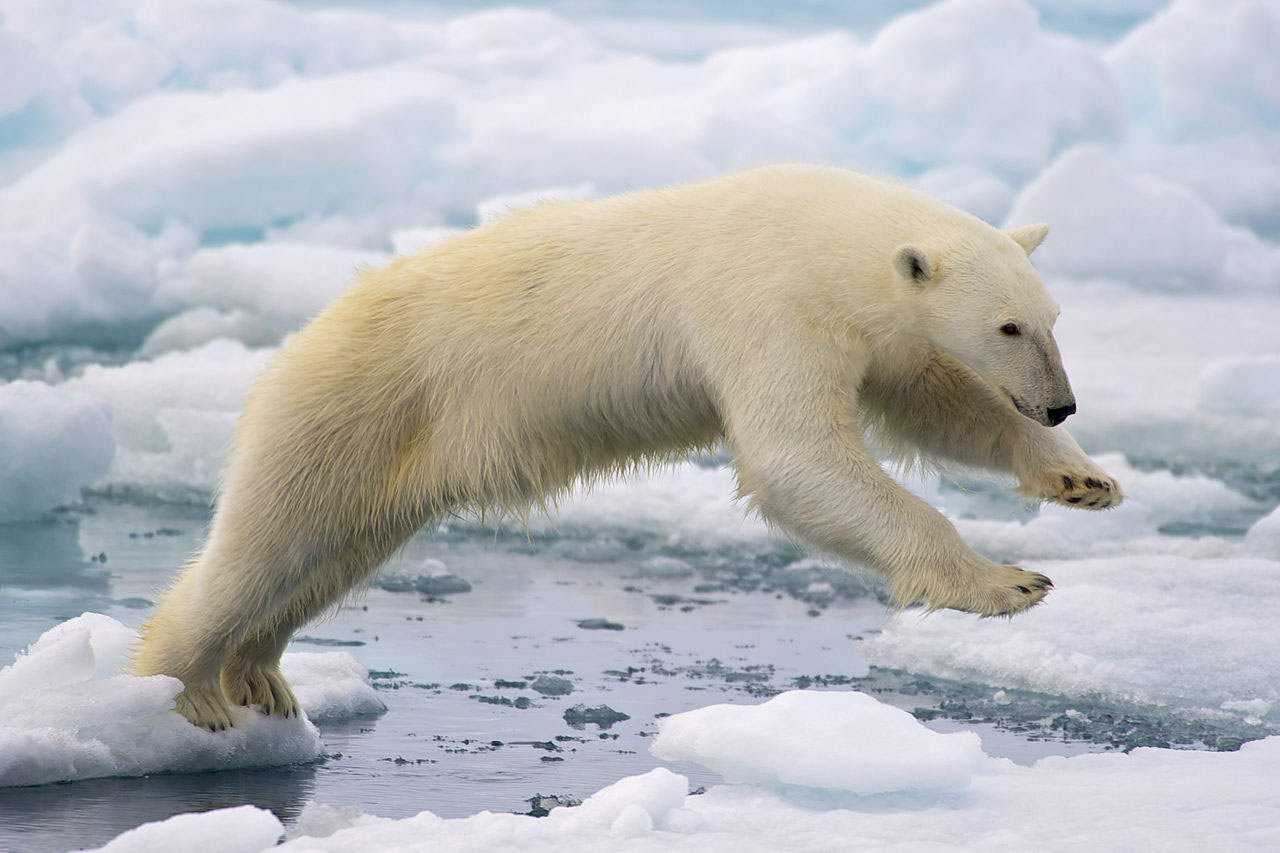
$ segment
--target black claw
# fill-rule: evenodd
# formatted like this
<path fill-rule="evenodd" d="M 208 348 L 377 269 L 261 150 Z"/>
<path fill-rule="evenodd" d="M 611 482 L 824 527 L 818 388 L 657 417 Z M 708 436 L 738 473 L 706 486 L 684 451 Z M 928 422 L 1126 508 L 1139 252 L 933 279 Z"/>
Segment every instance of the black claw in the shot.
<path fill-rule="evenodd" d="M 1084 498 L 1077 496 L 1075 497 L 1070 497 L 1065 500 L 1069 503 L 1074 504 L 1080 503 Z"/>
<path fill-rule="evenodd" d="M 1098 506 L 1099 502 L 1098 500 L 1093 500 L 1088 503 L 1087 506 L 1092 507 L 1096 507 Z"/>
<path fill-rule="evenodd" d="M 1031 594 L 1031 590 L 1030 588 L 1020 585 L 1016 587 L 1019 591 L 1025 594 Z"/>
<path fill-rule="evenodd" d="M 1065 475 L 1062 477 L 1065 488 L 1069 489 L 1073 489 L 1075 487 L 1074 482 L 1070 476 Z"/>
<path fill-rule="evenodd" d="M 1085 483 L 1086 487 L 1091 488 L 1101 488 L 1101 482 L 1093 478 L 1086 478 Z"/>

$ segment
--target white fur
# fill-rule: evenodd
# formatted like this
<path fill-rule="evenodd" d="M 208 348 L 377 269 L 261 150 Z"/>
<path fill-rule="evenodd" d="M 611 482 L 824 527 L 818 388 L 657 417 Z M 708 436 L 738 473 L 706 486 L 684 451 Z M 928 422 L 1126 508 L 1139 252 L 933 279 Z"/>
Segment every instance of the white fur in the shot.
<path fill-rule="evenodd" d="M 867 431 L 901 452 L 1015 473 L 1027 495 L 1099 507 L 1119 501 L 1119 487 L 1094 467 L 1067 433 L 1036 422 L 1070 394 L 1050 331 L 1057 310 L 1026 259 L 1046 230 L 1036 225 L 1007 234 L 911 189 L 830 168 L 780 165 L 686 186 L 583 203 L 555 203 L 512 214 L 363 275 L 285 347 L 251 392 L 235 437 L 211 534 L 147 624 L 135 671 L 176 675 L 186 683 L 177 710 L 209 729 L 230 725 L 229 701 L 289 715 L 298 708 L 276 665 L 292 632 L 363 581 L 426 520 L 461 511 L 523 514 L 577 481 L 659 461 L 723 440 L 732 451 L 742 493 L 768 518 L 807 543 L 883 574 L 897 600 L 989 614 L 1010 614 L 1038 602 L 1051 584 L 1041 575 L 994 564 L 969 550 L 946 519 L 891 480 L 863 445 Z M 1023 324 L 1019 341 L 999 331 L 1008 321 Z"/>

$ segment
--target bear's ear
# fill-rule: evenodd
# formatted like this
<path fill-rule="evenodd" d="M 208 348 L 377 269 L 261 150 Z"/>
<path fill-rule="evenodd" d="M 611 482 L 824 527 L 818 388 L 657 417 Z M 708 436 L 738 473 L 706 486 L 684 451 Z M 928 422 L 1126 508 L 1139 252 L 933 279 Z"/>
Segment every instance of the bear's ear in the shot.
<path fill-rule="evenodd" d="M 893 264 L 896 270 L 905 280 L 918 284 L 924 284 L 932 280 L 934 275 L 934 264 L 927 251 L 918 245 L 910 244 L 904 244 L 895 251 Z"/>
<path fill-rule="evenodd" d="M 1005 233 L 1023 248 L 1025 252 L 1029 255 L 1042 243 L 1049 233 L 1049 225 L 1043 223 L 1027 225 L 1009 229 Z"/>

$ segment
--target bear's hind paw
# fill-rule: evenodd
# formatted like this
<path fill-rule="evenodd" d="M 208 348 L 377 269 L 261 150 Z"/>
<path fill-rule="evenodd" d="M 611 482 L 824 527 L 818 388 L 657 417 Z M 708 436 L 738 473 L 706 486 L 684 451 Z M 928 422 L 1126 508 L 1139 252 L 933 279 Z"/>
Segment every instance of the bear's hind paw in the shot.
<path fill-rule="evenodd" d="M 1004 574 L 993 587 L 988 600 L 989 607 L 978 613 L 984 618 L 999 616 L 1008 617 L 1039 604 L 1053 587 L 1053 583 L 1047 576 L 1013 566 L 1001 566 L 1003 570 L 1017 574 Z"/>
<path fill-rule="evenodd" d="M 301 710 L 298 701 L 277 666 L 249 667 L 237 673 L 225 668 L 221 676 L 222 690 L 235 705 L 254 706 L 264 715 L 277 715 L 287 718 L 300 716 Z"/>
<path fill-rule="evenodd" d="M 187 685 L 176 697 L 174 710 L 198 727 L 213 732 L 222 731 L 233 727 L 232 708 L 227 702 L 218 683 Z"/>

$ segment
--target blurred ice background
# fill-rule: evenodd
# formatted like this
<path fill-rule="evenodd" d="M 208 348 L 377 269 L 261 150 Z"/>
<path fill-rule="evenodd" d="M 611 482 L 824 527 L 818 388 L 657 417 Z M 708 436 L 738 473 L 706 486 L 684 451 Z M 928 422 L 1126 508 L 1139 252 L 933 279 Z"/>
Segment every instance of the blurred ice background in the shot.
<path fill-rule="evenodd" d="M 781 159 L 824 162 L 906 179 L 996 224 L 1052 223 L 1035 260 L 1063 311 L 1058 337 L 1082 408 L 1067 426 L 1125 485 L 1130 502 L 1103 517 L 1021 506 L 984 481 L 913 481 L 984 554 L 1044 569 L 1058 584 L 1045 606 L 1012 622 L 981 622 L 955 614 L 872 616 L 845 651 L 852 675 L 891 678 L 895 697 L 916 677 L 997 706 L 1053 696 L 1057 715 L 1096 701 L 1217 728 L 1191 745 L 1225 747 L 1280 731 L 1280 138 L 1280 6 L 1265 0 L 742 2 L 555 0 L 543 4 L 274 2 L 258 0 L 0 0 L 0 659 L 29 650 L 0 675 L 0 777 L 7 785 L 243 765 L 245 749 L 269 763 L 328 755 L 315 728 L 246 732 L 247 741 L 218 755 L 160 722 L 171 687 L 117 676 L 131 627 L 197 535 L 149 538 L 177 517 L 200 524 L 215 488 L 223 447 L 247 386 L 275 346 L 345 286 L 356 268 L 411 251 L 508 205 L 645 188 Z M 534 520 L 530 538 L 463 525 L 425 537 L 421 547 L 528 552 L 543 570 L 564 559 L 622 565 L 642 575 L 782 590 L 833 621 L 842 602 L 874 601 L 874 586 L 805 558 L 731 504 L 732 476 L 713 458 L 571 498 L 556 521 Z M 616 805 L 553 831 L 460 824 L 434 839 L 499 836 L 513 844 L 670 843 L 742 846 L 733 814 L 812 824 L 812 850 L 844 831 L 866 793 L 817 795 L 829 773 L 786 768 L 796 750 L 784 750 L 712 794 L 719 817 L 691 817 L 656 776 L 615 795 Z M 1175 826 L 1171 847 L 1199 838 L 1190 812 L 1101 797 L 1076 803 L 1088 817 L 1064 839 L 1124 842 L 1110 816 Z M 302 661 L 299 672 L 348 686 L 307 706 L 313 718 L 348 719 L 368 689 L 357 661 Z M 923 826 L 917 842 L 982 825 L 988 809 L 1010 824 L 1014 846 L 1044 817 L 1028 805 L 1015 818 L 989 800 Z M 885 810 L 934 807 L 944 795 L 892 762 L 871 763 L 871 777 L 907 776 Z M 1097 773 L 1136 781 L 1212 771 L 1136 754 Z M 149 570 L 94 550 L 103 539 L 125 542 L 124 520 L 154 543 Z M 1214 757 L 1264 790 L 1280 773 L 1257 747 Z M 1235 840 L 1280 845 L 1275 815 L 1256 810 Z M 882 846 L 905 831 L 876 806 L 864 830 Z M 356 832 L 371 818 L 325 816 L 316 805 L 303 825 Z M 1078 710 L 1060 728 L 1078 734 L 1119 724 Z M 1038 808 L 1066 809 L 1062 792 L 1044 770 Z M 241 811 L 251 846 L 280 827 Z M 871 740 L 884 734 L 872 713 L 849 706 Z M 724 773 L 699 747 L 668 751 Z M 796 702 L 794 725 L 820 712 Z"/>

